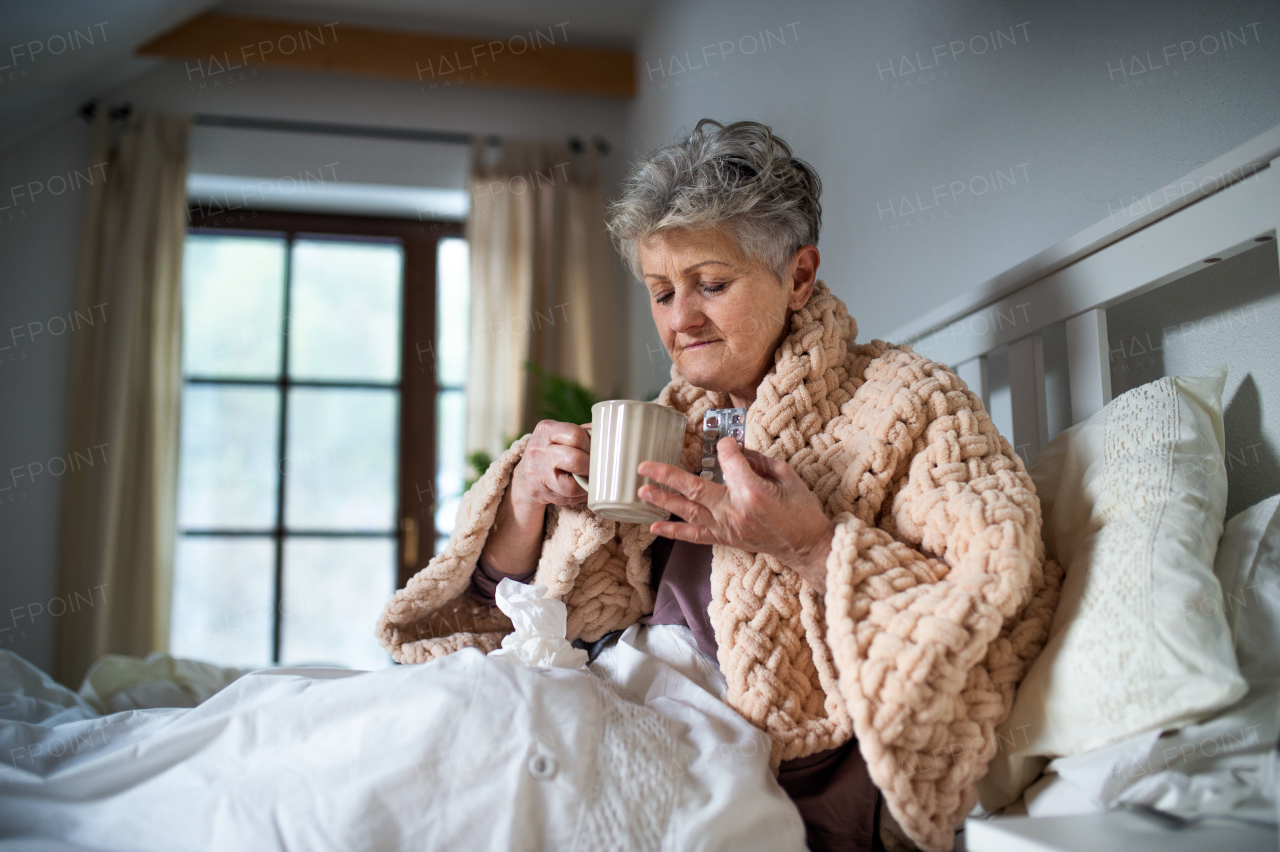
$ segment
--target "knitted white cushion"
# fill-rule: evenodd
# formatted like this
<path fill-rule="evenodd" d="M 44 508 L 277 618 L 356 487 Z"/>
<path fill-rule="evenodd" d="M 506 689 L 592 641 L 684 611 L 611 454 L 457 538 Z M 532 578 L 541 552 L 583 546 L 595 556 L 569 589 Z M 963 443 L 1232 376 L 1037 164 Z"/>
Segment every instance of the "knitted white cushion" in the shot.
<path fill-rule="evenodd" d="M 1167 377 L 1126 392 L 1093 417 L 1058 436 L 1034 461 L 1030 471 L 1042 504 L 1046 549 L 1067 571 L 1046 648 L 1020 686 L 1009 718 L 998 728 L 999 750 L 980 789 L 983 807 L 995 809 L 1016 799 L 1040 772 L 1048 757 L 1075 755 L 1153 728 L 1177 728 L 1235 702 L 1248 689 L 1238 668 L 1213 562 L 1222 529 L 1227 494 L 1221 397 L 1226 368 L 1207 378 Z"/>

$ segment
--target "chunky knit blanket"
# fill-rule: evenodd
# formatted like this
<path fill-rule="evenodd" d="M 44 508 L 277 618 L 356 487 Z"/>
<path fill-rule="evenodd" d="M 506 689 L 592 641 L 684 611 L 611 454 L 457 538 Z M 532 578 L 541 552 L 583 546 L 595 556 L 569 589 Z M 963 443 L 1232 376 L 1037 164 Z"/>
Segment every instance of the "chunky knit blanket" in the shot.
<path fill-rule="evenodd" d="M 980 400 L 952 371 L 903 347 L 877 340 L 856 345 L 856 325 L 843 304 L 820 281 L 807 304 L 797 312 L 748 413 L 746 447 L 788 462 L 812 489 L 836 524 L 825 598 L 775 558 L 718 545 L 713 548 L 711 617 L 731 706 L 773 737 L 772 765 L 834 747 L 855 734 L 872 776 L 894 817 L 920 847 L 937 852 L 952 849 L 955 831 L 976 803 L 975 786 L 998 748 L 995 728 L 1009 712 L 1018 682 L 1041 650 L 1057 600 L 1062 570 L 1044 559 L 1039 501 L 1021 460 L 994 427 Z M 465 496 L 448 545 L 395 594 L 377 623 L 378 640 L 401 663 L 425 662 L 465 647 L 496 648 L 511 625 L 497 609 L 471 603 L 464 593 L 528 435 L 499 457 Z M 535 579 L 568 605 L 568 638 L 594 639 L 631 624 L 654 609 L 647 550 L 654 539 L 647 526 L 606 521 L 582 506 L 549 507 L 545 539 Z M 697 471 L 701 456 L 700 423 L 706 408 L 730 406 L 727 396 L 693 387 L 672 367 L 672 380 L 656 400 L 688 415 L 682 465 Z"/>

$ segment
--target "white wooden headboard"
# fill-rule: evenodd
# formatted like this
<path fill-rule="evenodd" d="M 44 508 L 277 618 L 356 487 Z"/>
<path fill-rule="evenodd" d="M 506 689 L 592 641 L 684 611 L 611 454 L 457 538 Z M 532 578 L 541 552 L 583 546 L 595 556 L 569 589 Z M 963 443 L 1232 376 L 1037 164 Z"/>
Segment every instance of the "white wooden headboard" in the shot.
<path fill-rule="evenodd" d="M 952 367 L 989 404 L 989 355 L 998 348 L 1008 345 L 1008 386 L 1012 410 L 1010 442 L 1028 462 L 1049 441 L 1042 331 L 1065 320 L 1066 326 L 1072 423 L 1080 423 L 1111 400 L 1111 375 L 1107 331 L 1107 308 L 1266 242 L 1275 247 L 1280 226 L 1280 125 L 1177 181 L 989 281 L 973 291 L 895 330 L 888 340 L 911 343 L 919 353 Z"/>

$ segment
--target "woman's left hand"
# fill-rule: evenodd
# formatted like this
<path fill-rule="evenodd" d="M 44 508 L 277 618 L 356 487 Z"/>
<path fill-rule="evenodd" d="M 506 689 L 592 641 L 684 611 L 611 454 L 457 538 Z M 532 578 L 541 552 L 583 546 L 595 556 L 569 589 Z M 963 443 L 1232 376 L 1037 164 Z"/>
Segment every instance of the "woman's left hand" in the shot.
<path fill-rule="evenodd" d="M 835 530 L 818 499 L 790 466 L 754 451 L 741 449 L 733 439 L 725 437 L 716 445 L 726 484 L 715 483 L 671 465 L 647 461 L 640 464 L 637 472 L 672 490 L 646 485 L 639 489 L 638 497 L 683 518 L 685 522 L 659 521 L 650 526 L 653 534 L 700 544 L 721 544 L 748 551 L 770 554 L 795 571 L 820 593 L 825 592 L 826 564 Z"/>

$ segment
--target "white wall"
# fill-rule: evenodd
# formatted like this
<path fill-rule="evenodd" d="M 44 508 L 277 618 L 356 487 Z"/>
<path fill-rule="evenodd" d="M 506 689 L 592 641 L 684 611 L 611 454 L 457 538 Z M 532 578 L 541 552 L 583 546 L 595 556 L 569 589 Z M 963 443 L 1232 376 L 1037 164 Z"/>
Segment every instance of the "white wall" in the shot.
<path fill-rule="evenodd" d="M 46 670 L 52 665 L 54 617 L 48 613 L 56 593 L 57 526 L 62 479 L 47 473 L 50 460 L 69 451 L 63 441 L 69 343 L 75 333 L 55 319 L 77 308 L 86 316 L 93 306 L 74 304 L 73 285 L 81 203 L 85 193 L 82 176 L 79 192 L 64 188 L 67 172 L 90 173 L 88 132 L 83 122 L 71 116 L 28 140 L 0 156 L 0 401 L 0 572 L 0 647 L 19 653 Z M 62 476 L 92 476 L 91 469 Z M 64 607 L 54 603 L 51 610 L 62 613 Z M 91 173 L 100 182 L 100 169 Z"/>
<path fill-rule="evenodd" d="M 1280 327 L 1280 269 L 1275 242 L 1269 242 L 1107 310 L 1113 394 L 1117 395 L 1159 377 L 1172 375 L 1205 376 L 1223 364 L 1229 368 L 1223 396 L 1228 491 L 1227 518 L 1280 490 L 1280 371 L 1280 348 L 1277 344 L 1277 331 Z"/>
<path fill-rule="evenodd" d="M 191 214 L 250 206 L 271 209 L 464 221 L 470 206 L 467 182 L 470 147 L 465 144 L 290 131 L 286 130 L 196 125 L 191 132 L 187 192 Z"/>
<path fill-rule="evenodd" d="M 1280 122 L 1280 5 L 1271 0 L 1097 0 L 961 3 L 938 0 L 901 0 L 891 3 L 743 0 L 672 0 L 659 8 L 638 47 L 642 89 L 631 115 L 630 145 L 634 154 L 671 139 L 706 115 L 722 122 L 749 117 L 769 124 L 817 169 L 825 185 L 821 275 L 850 306 L 863 338 L 888 336 L 900 323 L 1079 231 Z M 633 384 L 638 391 L 660 387 L 669 366 L 646 317 L 644 294 L 637 286 L 631 294 L 636 321 Z M 1193 47 L 1165 62 L 1161 48 L 1190 41 Z M 1001 49 L 976 55 L 999 29 Z M 1229 28 L 1236 32 L 1229 51 L 1220 47 Z M 1148 51 L 1157 70 L 1129 76 L 1147 66 Z M 980 190 L 999 172 L 999 189 Z M 766 29 L 772 32 L 767 51 L 758 45 Z M 936 66 L 912 75 L 909 64 Z"/>
<path fill-rule="evenodd" d="M 45 475 L 13 487 L 10 467 L 24 473 L 28 464 L 45 465 L 51 457 L 66 454 L 64 413 L 70 336 L 41 335 L 13 346 L 12 335 L 74 308 L 73 284 L 83 192 L 44 193 L 12 203 L 9 187 L 35 182 L 48 186 L 49 177 L 90 167 L 86 125 L 72 115 L 78 103 L 58 105 L 69 116 L 0 155 L 0 348 L 0 387 L 0 490 L 0 532 L 0 646 L 18 652 L 48 671 L 53 661 L 53 618 L 38 612 L 55 596 L 60 479 Z M 626 103 L 613 99 L 461 87 L 430 91 L 411 83 L 257 69 L 254 75 L 233 82 L 189 80 L 182 63 L 165 63 L 118 90 L 97 93 L 113 104 L 127 100 L 137 107 L 179 114 L 211 113 L 469 132 L 562 140 L 570 135 L 603 137 L 615 145 L 615 153 L 605 160 L 611 182 L 625 165 L 617 152 L 625 132 Z M 316 167 L 335 160 L 309 163 L 318 156 L 337 158 L 336 174 L 357 182 L 371 181 L 418 187 L 440 182 L 457 189 L 456 165 L 432 169 L 430 163 L 453 162 L 433 145 L 422 143 L 422 162 L 414 161 L 410 144 L 328 137 L 245 170 L 238 167 L 252 151 L 217 150 L 229 137 L 200 129 L 192 152 L 196 168 L 237 170 L 278 180 L 294 173 L 297 163 Z M 629 324 L 620 318 L 620 334 Z"/>

